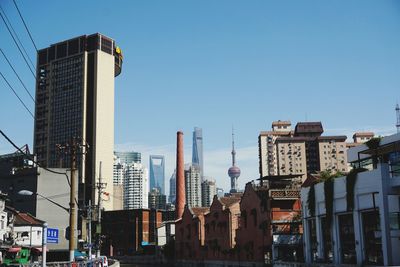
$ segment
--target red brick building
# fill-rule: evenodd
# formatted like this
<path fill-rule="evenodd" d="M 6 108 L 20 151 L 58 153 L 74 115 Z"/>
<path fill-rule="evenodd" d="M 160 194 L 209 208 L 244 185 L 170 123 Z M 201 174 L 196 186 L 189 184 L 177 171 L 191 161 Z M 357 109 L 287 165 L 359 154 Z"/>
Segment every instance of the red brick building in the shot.
<path fill-rule="evenodd" d="M 183 213 L 182 218 L 176 221 L 175 230 L 175 244 L 176 258 L 183 260 L 203 260 L 203 249 L 205 236 L 204 227 L 204 215 L 209 212 L 209 208 L 204 208 L 200 207 L 196 208 L 189 208 L 186 205 Z"/>
<path fill-rule="evenodd" d="M 267 188 L 257 187 L 251 183 L 247 183 L 240 204 L 240 225 L 237 230 L 236 245 L 237 258 L 239 261 L 264 262 L 264 254 L 270 250 L 272 242 L 270 219 L 270 215 L 268 207 L 268 193 Z"/>
<path fill-rule="evenodd" d="M 146 209 L 133 209 L 131 210 L 126 210 L 106 211 L 102 213 L 102 233 L 105 237 L 105 238 L 102 248 L 102 253 L 107 256 L 133 255 L 139 251 L 144 251 L 148 247 L 155 244 L 156 240 L 156 229 L 161 226 L 162 220 L 162 210 Z"/>
<path fill-rule="evenodd" d="M 234 249 L 236 242 L 236 230 L 239 224 L 240 210 L 240 195 L 238 196 L 217 198 L 219 197 L 215 196 L 211 205 L 209 213 L 205 215 L 205 236 L 204 257 L 208 260 L 227 260 L 234 256 Z"/>
<path fill-rule="evenodd" d="M 243 195 L 233 195 L 229 197 L 217 198 L 216 195 L 210 208 L 185 208 L 183 216 L 176 224 L 176 256 L 178 260 L 194 261 L 217 261 L 244 262 L 259 265 L 281 259 L 288 260 L 302 260 L 302 232 L 301 221 L 300 188 L 301 178 L 294 175 L 286 175 L 284 176 L 272 176 L 261 178 L 259 185 L 253 182 L 247 183 Z"/>

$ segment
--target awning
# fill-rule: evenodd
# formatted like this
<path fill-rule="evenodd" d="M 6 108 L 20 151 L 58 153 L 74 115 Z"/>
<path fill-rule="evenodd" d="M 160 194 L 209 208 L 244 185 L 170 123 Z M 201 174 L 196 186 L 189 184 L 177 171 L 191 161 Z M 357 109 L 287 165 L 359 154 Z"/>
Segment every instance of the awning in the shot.
<path fill-rule="evenodd" d="M 21 247 L 11 247 L 13 248 L 9 248 L 8 252 L 15 253 L 19 252 L 21 249 Z"/>
<path fill-rule="evenodd" d="M 41 254 L 42 250 L 42 247 L 33 247 L 32 250 L 34 252 L 40 252 Z M 46 246 L 46 252 L 50 251 L 49 250 Z"/>

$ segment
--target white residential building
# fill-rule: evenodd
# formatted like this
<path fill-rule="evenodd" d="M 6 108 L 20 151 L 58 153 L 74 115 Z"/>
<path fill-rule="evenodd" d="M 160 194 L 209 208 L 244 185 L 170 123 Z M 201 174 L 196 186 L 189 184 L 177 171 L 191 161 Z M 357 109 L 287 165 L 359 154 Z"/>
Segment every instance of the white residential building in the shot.
<path fill-rule="evenodd" d="M 21 213 L 17 211 L 15 215 L 14 223 L 13 228 L 13 235 L 16 246 L 35 247 L 41 247 L 42 245 L 43 224 L 44 222 L 37 219 L 28 213 Z"/>
<path fill-rule="evenodd" d="M 113 185 L 121 185 L 123 184 L 124 172 L 126 164 L 122 163 L 120 158 L 116 156 L 114 156 L 113 175 Z"/>
<path fill-rule="evenodd" d="M 201 174 L 199 166 L 195 164 L 191 164 L 186 166 L 185 173 L 185 180 L 186 200 L 186 204 L 187 204 L 189 208 L 196 207 L 201 207 L 202 203 L 200 202 L 202 201 L 201 196 Z"/>
<path fill-rule="evenodd" d="M 347 157 L 350 164 L 356 168 L 366 168 L 357 174 L 354 186 L 350 186 L 352 179 L 347 177 L 340 177 L 333 180 L 333 187 L 328 186 L 325 188 L 333 188 L 332 201 L 326 200 L 325 195 L 324 183 L 318 183 L 313 186 L 301 189 L 301 197 L 303 214 L 304 244 L 304 252 L 307 265 L 313 262 L 330 262 L 334 264 L 345 264 L 395 266 L 400 266 L 400 134 L 384 137 L 376 148 L 370 148 L 365 144 L 354 147 L 348 150 Z M 313 215 L 310 211 L 311 202 L 315 207 Z M 332 217 L 330 228 L 327 217 Z M 312 187 L 315 193 L 309 196 Z M 332 212 L 327 211 L 327 207 L 332 207 Z"/>
<path fill-rule="evenodd" d="M 124 178 L 124 187 L 123 191 L 124 199 L 124 209 L 131 209 L 148 208 L 148 195 L 149 189 L 148 170 L 140 163 L 134 163 L 128 164 L 126 166 Z"/>

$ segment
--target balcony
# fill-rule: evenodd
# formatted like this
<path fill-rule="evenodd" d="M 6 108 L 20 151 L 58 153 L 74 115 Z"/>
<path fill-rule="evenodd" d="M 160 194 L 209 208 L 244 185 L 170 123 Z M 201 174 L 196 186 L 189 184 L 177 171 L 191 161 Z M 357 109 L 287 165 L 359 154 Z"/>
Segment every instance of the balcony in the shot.
<path fill-rule="evenodd" d="M 272 189 L 270 190 L 269 191 L 269 197 L 273 199 L 280 200 L 295 200 L 300 198 L 300 190 L 294 189 Z"/>

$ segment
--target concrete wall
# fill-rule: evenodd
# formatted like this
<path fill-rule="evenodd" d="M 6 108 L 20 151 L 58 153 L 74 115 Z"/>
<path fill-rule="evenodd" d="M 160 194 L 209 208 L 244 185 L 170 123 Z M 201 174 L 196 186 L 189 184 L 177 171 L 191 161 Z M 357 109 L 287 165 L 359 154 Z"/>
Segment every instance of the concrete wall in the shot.
<path fill-rule="evenodd" d="M 113 179 L 114 135 L 114 56 L 111 55 L 100 50 L 97 50 L 95 80 L 95 104 L 94 111 L 95 115 L 94 126 L 95 157 L 94 174 L 95 182 L 98 182 L 99 174 L 99 167 L 101 161 L 102 163 L 102 181 L 107 184 L 103 192 L 113 193 Z M 113 198 L 111 197 L 103 201 L 103 207 L 107 210 L 113 210 Z M 95 196 L 97 204 L 97 190 Z"/>
<path fill-rule="evenodd" d="M 64 250 L 68 249 L 68 240 L 65 239 L 65 230 L 68 225 L 69 227 L 69 213 L 56 205 L 37 195 L 37 208 L 36 217 L 48 223 L 48 228 L 55 228 L 59 230 L 59 244 L 48 244 L 49 250 Z M 37 192 L 42 195 L 54 201 L 64 207 L 69 208 L 70 190 L 66 175 L 52 173 L 44 169 L 40 168 L 39 169 Z M 67 169 L 51 169 L 57 172 L 65 173 Z M 67 171 L 68 179 L 70 179 L 70 172 Z M 77 189 L 75 191 L 77 195 Z"/>

